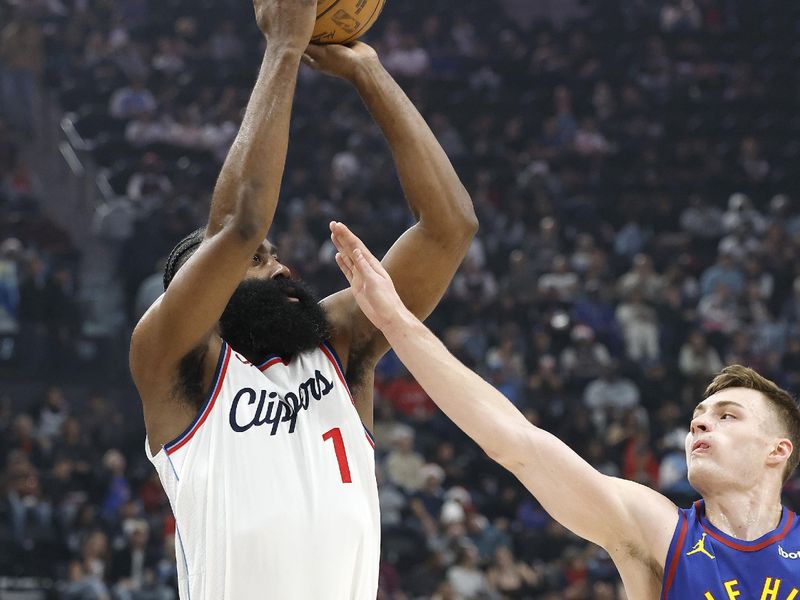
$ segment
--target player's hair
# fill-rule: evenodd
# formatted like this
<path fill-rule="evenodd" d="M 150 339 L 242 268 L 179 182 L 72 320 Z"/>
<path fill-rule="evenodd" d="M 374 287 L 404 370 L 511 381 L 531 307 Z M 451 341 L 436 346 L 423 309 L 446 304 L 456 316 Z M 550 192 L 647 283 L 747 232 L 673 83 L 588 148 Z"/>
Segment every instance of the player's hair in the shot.
<path fill-rule="evenodd" d="M 188 260 L 194 253 L 203 241 L 205 232 L 205 228 L 199 228 L 185 237 L 173 248 L 168 257 L 166 262 L 163 279 L 164 290 L 166 290 L 178 271 Z"/>
<path fill-rule="evenodd" d="M 760 392 L 770 404 L 783 432 L 793 445 L 793 451 L 788 460 L 784 473 L 784 484 L 800 461 L 800 408 L 791 394 L 770 380 L 762 376 L 752 369 L 739 365 L 733 365 L 725 368 L 717 375 L 705 391 L 703 398 L 705 399 L 723 390 L 731 388 L 745 388 Z"/>

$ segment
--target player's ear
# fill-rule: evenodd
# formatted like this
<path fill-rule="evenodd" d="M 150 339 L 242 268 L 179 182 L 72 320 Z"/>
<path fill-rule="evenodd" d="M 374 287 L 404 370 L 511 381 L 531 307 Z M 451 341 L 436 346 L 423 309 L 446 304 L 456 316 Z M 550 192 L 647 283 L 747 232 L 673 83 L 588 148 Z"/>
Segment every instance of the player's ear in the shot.
<path fill-rule="evenodd" d="M 777 443 L 769 455 L 767 461 L 770 466 L 786 464 L 792 455 L 794 448 L 792 442 L 786 438 L 781 438 Z"/>

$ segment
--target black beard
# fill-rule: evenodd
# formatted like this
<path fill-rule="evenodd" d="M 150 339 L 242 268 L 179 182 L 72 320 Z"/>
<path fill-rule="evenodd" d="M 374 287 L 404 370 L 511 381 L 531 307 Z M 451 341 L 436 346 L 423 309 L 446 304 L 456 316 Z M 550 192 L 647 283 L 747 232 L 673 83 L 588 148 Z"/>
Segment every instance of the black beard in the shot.
<path fill-rule="evenodd" d="M 262 362 L 267 356 L 276 355 L 287 358 L 316 347 L 330 337 L 330 327 L 326 315 L 313 291 L 300 281 L 283 278 L 273 279 L 248 278 L 241 283 L 232 296 L 219 321 L 221 337 L 234 349 L 256 365 Z M 289 301 L 290 296 L 297 298 L 299 302 Z"/>

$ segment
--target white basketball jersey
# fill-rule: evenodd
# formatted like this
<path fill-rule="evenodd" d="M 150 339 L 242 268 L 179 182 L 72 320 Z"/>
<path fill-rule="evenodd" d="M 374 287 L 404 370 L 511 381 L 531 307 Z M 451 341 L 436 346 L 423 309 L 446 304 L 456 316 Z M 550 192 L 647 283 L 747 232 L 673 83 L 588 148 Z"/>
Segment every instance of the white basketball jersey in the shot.
<path fill-rule="evenodd" d="M 277 356 L 256 367 L 223 343 L 212 389 L 197 418 L 184 433 L 152 456 L 146 443 L 147 454 L 158 472 L 177 521 L 176 546 L 180 600 L 374 600 L 377 594 L 380 539 L 380 525 L 373 442 L 357 414 L 339 362 L 331 347 L 323 345 L 285 363 Z"/>

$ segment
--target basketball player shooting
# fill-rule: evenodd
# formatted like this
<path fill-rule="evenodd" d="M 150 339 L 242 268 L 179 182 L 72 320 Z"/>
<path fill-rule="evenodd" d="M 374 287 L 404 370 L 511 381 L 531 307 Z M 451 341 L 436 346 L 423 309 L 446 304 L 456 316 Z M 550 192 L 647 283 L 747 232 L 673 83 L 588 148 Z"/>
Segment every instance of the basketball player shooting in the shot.
<path fill-rule="evenodd" d="M 636 483 L 602 475 L 554 436 L 532 425 L 505 397 L 454 358 L 437 338 L 405 307 L 396 292 L 389 273 L 343 224 L 331 223 L 332 238 L 339 251 L 337 261 L 363 311 L 383 333 L 405 365 L 440 408 L 492 458 L 514 473 L 553 517 L 576 534 L 605 548 L 618 568 L 630 600 L 798 600 L 800 596 L 800 526 L 798 516 L 781 505 L 781 487 L 797 465 L 800 440 L 800 410 L 790 395 L 753 371 L 741 366 L 726 367 L 712 382 L 693 414 L 685 444 L 690 483 L 705 498 L 689 509 L 679 509 L 660 493 Z"/>
<path fill-rule="evenodd" d="M 349 289 L 318 302 L 300 281 L 293 280 L 266 237 L 276 209 L 287 148 L 290 114 L 301 58 L 313 68 L 351 81 L 389 142 L 407 200 L 417 221 L 388 252 L 383 261 L 408 309 L 422 319 L 434 309 L 466 252 L 477 226 L 471 201 L 439 144 L 415 108 L 381 65 L 374 51 L 364 44 L 307 48 L 315 21 L 316 0 L 255 0 L 256 18 L 269 43 L 241 127 L 218 177 L 206 228 L 187 237 L 171 252 L 165 272 L 165 291 L 138 323 L 131 342 L 130 367 L 142 401 L 147 435 L 146 450 L 160 476 L 177 521 L 176 544 L 180 599 L 374 600 L 377 592 L 380 528 L 371 428 L 374 366 L 389 347 L 386 339 L 362 313 Z"/>

